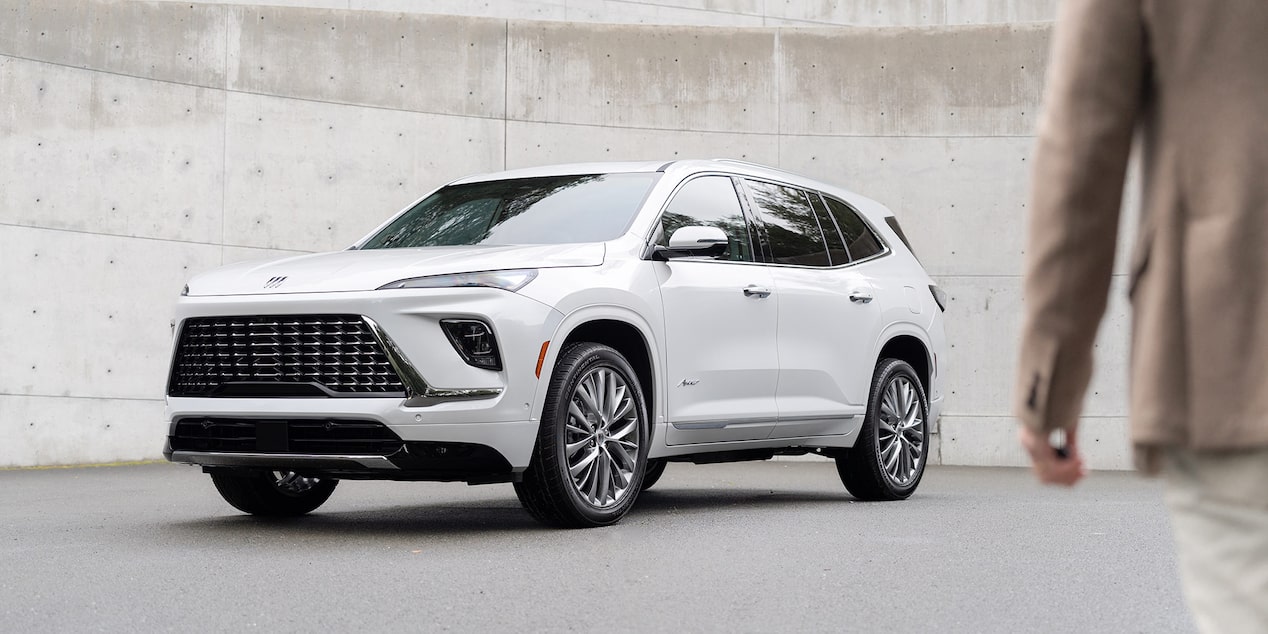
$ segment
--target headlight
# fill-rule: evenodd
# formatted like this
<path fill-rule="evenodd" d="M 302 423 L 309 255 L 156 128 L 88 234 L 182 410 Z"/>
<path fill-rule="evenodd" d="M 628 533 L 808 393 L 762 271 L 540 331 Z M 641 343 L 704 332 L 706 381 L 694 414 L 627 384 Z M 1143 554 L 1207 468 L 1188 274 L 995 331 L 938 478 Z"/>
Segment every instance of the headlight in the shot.
<path fill-rule="evenodd" d="M 514 292 L 522 288 L 537 276 L 537 270 L 533 269 L 491 271 L 427 276 L 400 280 L 382 286 L 377 290 L 405 288 L 442 288 L 465 287 L 485 287 L 496 288 Z"/>

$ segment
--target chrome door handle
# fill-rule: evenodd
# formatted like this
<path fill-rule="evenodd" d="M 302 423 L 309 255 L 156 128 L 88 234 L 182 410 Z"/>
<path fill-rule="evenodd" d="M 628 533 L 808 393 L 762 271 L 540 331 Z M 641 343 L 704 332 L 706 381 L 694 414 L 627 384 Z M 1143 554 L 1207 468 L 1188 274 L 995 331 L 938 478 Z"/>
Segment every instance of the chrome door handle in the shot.
<path fill-rule="evenodd" d="M 769 296 L 772 292 L 769 288 L 751 285 L 744 288 L 743 292 L 745 296 L 750 297 L 764 298 Z"/>
<path fill-rule="evenodd" d="M 871 302 L 874 297 L 869 291 L 859 289 L 852 291 L 849 296 L 850 300 L 857 303 L 861 303 L 865 304 Z"/>

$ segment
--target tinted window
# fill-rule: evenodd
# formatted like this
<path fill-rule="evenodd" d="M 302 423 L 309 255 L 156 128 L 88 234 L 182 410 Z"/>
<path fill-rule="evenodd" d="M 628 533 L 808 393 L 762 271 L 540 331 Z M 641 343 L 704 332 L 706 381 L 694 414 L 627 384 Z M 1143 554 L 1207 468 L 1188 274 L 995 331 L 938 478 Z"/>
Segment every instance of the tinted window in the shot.
<path fill-rule="evenodd" d="M 836 220 L 853 261 L 867 258 L 882 252 L 884 248 L 868 226 L 848 205 L 831 197 L 824 197 L 833 216 Z"/>
<path fill-rule="evenodd" d="M 716 259 L 739 261 L 753 261 L 751 242 L 747 227 L 734 185 L 729 177 L 717 176 L 705 176 L 688 181 L 674 197 L 661 217 L 661 234 L 656 243 L 667 247 L 669 238 L 675 230 L 685 226 L 709 226 L 721 228 L 728 238 L 728 251 Z"/>
<path fill-rule="evenodd" d="M 772 261 L 776 263 L 815 266 L 829 266 L 830 261 L 820 228 L 805 194 L 801 190 L 765 182 L 745 180 L 764 223 L 772 254 Z"/>
<path fill-rule="evenodd" d="M 914 250 L 895 216 L 886 216 L 885 218 L 886 222 L 908 249 L 915 257 Z"/>
<path fill-rule="evenodd" d="M 448 186 L 427 197 L 368 240 L 362 249 L 489 244 L 550 244 L 605 241 L 615 238 L 625 231 L 659 174 L 649 173 L 620 173 L 616 174 L 558 176 L 494 181 Z"/>
<path fill-rule="evenodd" d="M 850 262 L 848 251 L 834 221 L 830 216 L 822 197 L 816 192 L 807 192 L 813 209 L 825 236 L 832 265 L 841 265 Z"/>

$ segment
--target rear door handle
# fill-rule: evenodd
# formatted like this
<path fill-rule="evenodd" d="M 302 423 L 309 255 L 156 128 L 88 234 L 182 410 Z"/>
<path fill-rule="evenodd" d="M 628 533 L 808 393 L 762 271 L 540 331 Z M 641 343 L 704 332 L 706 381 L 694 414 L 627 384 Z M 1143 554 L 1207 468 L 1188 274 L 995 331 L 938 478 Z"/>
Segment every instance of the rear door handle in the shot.
<path fill-rule="evenodd" d="M 871 292 L 862 289 L 858 289 L 851 292 L 849 295 L 850 300 L 857 303 L 861 303 L 865 304 L 871 302 L 874 298 Z"/>
<path fill-rule="evenodd" d="M 769 296 L 771 292 L 770 288 L 753 285 L 749 285 L 743 289 L 744 296 L 751 297 L 764 298 Z"/>

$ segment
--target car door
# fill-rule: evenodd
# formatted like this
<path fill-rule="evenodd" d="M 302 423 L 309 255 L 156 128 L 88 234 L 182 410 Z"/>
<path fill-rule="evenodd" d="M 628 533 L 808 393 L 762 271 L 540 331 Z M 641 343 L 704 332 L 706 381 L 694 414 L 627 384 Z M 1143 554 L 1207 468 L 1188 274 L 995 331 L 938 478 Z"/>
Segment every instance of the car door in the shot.
<path fill-rule="evenodd" d="M 669 423 L 667 443 L 673 445 L 768 438 L 776 423 L 775 393 L 778 376 L 776 337 L 778 311 L 776 298 L 771 291 L 773 279 L 768 268 L 755 262 L 751 222 L 741 207 L 734 182 L 726 175 L 705 175 L 688 180 L 673 197 L 661 217 L 657 242 L 665 246 L 674 230 L 686 226 L 711 226 L 721 228 L 728 238 L 727 251 L 720 256 L 679 258 L 653 263 L 660 286 L 666 331 L 666 401 Z"/>
<path fill-rule="evenodd" d="M 819 195 L 792 186 L 746 178 L 744 182 L 749 199 L 762 223 L 769 245 L 771 270 L 779 300 L 777 340 L 780 371 L 776 395 L 779 422 L 772 436 L 781 438 L 837 434 L 849 432 L 854 417 L 864 413 L 870 380 L 875 340 L 879 331 L 880 313 L 873 301 L 875 291 L 865 274 L 853 269 L 845 243 L 822 200 L 811 200 Z"/>

